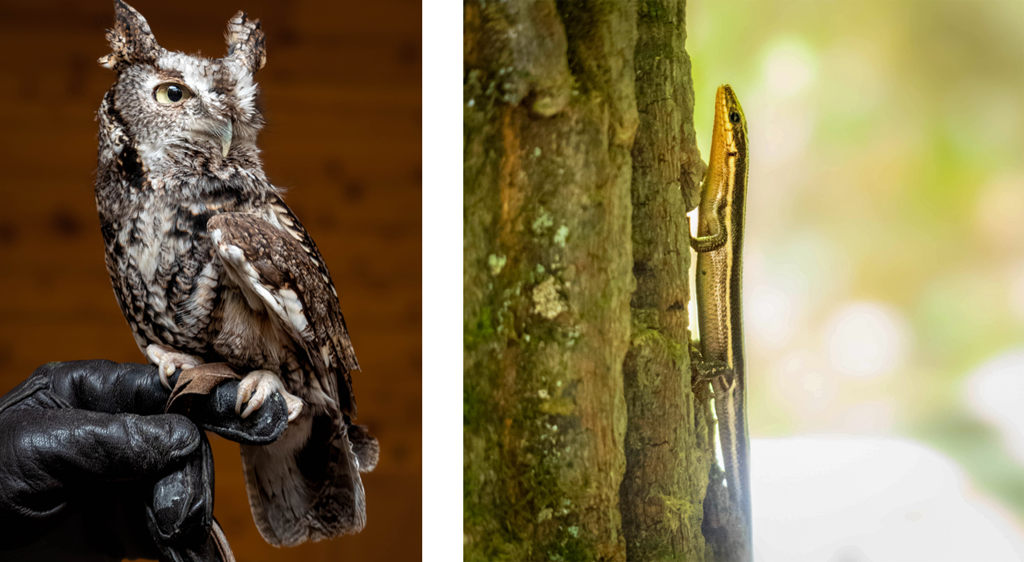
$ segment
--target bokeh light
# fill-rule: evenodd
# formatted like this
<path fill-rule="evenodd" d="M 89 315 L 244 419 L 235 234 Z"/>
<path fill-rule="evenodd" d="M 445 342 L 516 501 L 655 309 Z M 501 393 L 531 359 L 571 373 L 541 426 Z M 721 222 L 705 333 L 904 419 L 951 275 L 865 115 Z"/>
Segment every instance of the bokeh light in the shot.
<path fill-rule="evenodd" d="M 872 377 L 890 374 L 905 360 L 907 350 L 906 331 L 902 320 L 896 311 L 876 303 L 855 303 L 843 307 L 828 321 L 825 331 L 825 346 L 828 351 L 830 367 L 841 374 L 859 377 Z"/>

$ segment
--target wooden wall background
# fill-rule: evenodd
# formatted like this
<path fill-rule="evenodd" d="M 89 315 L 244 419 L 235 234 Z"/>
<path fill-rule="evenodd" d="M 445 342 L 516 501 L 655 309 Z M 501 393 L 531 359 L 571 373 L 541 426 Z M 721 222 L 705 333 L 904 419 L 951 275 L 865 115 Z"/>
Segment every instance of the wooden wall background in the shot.
<path fill-rule="evenodd" d="M 316 240 L 332 272 L 363 371 L 354 376 L 361 422 L 369 425 L 380 440 L 383 455 L 375 472 L 365 476 L 369 524 L 361 534 L 289 549 L 275 549 L 265 544 L 254 527 L 245 496 L 237 445 L 212 436 L 217 470 L 216 513 L 240 561 L 303 560 L 403 561 L 420 559 L 421 529 L 421 199 L 420 4 L 417 0 L 329 1 L 214 0 L 167 2 L 136 0 L 132 3 L 147 19 L 160 44 L 169 49 L 221 57 L 226 51 L 223 36 L 226 22 L 239 8 L 262 20 L 267 37 L 268 64 L 257 76 L 263 91 L 267 125 L 260 142 L 268 175 L 275 184 L 289 188 L 286 199 Z M 112 2 L 1 1 L 0 6 L 0 219 L 0 393 L 6 392 L 47 361 L 92 358 L 144 362 L 116 304 L 105 269 L 93 193 L 97 126 L 93 116 L 115 75 L 94 62 L 109 51 L 103 33 L 113 22 Z"/>

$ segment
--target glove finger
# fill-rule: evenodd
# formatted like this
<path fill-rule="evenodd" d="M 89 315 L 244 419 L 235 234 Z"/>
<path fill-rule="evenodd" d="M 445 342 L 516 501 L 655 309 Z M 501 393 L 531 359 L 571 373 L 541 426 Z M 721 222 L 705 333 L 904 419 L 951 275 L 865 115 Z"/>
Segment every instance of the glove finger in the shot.
<path fill-rule="evenodd" d="M 262 406 L 245 419 L 241 418 L 235 411 L 236 398 L 240 381 L 232 380 L 218 385 L 208 396 L 196 397 L 193 401 L 191 415 L 198 425 L 223 437 L 247 445 L 265 445 L 278 439 L 288 426 L 288 410 L 284 399 L 277 391 L 267 399 Z"/>
<path fill-rule="evenodd" d="M 63 406 L 101 412 L 116 413 L 129 412 L 144 415 L 162 413 L 170 394 L 162 385 L 155 366 L 130 363 L 116 363 L 105 360 L 83 360 L 50 363 L 37 369 L 32 376 L 48 381 L 49 391 Z M 231 440 L 248 445 L 264 445 L 276 440 L 287 427 L 287 406 L 278 393 L 250 416 L 242 420 L 234 410 L 239 381 L 228 381 L 217 386 L 209 395 L 194 397 L 190 415 L 201 426 Z"/>
<path fill-rule="evenodd" d="M 212 451 L 205 434 L 200 433 L 200 444 L 194 452 L 171 467 L 169 472 L 157 480 L 154 486 L 151 507 L 147 509 L 151 530 L 162 550 L 166 545 L 197 546 L 204 543 L 208 535 L 213 516 L 214 472 Z"/>
<path fill-rule="evenodd" d="M 161 413 L 170 393 L 160 383 L 156 366 L 132 363 L 117 363 L 106 360 L 82 360 L 50 363 L 37 369 L 32 376 L 46 378 L 49 382 L 50 393 L 64 401 L 68 407 L 108 413 L 122 413 L 127 412 L 145 415 Z"/>
<path fill-rule="evenodd" d="M 15 423 L 18 427 L 17 443 L 24 460 L 34 463 L 38 470 L 52 475 L 61 481 L 71 481 L 80 477 L 116 480 L 132 479 L 157 473 L 169 464 L 192 453 L 200 443 L 200 430 L 185 417 L 174 414 L 143 416 L 131 414 L 111 414 L 72 409 L 24 412 Z"/>

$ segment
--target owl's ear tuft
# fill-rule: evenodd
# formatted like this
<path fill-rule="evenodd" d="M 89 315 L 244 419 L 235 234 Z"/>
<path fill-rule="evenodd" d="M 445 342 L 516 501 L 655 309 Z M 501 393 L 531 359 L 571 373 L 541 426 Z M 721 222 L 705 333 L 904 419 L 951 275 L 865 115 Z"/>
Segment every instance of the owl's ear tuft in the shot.
<path fill-rule="evenodd" d="M 107 32 L 106 36 L 111 48 L 112 53 L 99 59 L 100 65 L 113 69 L 119 69 L 129 63 L 151 63 L 157 59 L 162 49 L 155 39 L 145 18 L 137 11 L 122 0 L 114 0 L 115 16 L 115 27 Z"/>
<path fill-rule="evenodd" d="M 251 73 L 255 73 L 265 65 L 266 61 L 265 36 L 258 19 L 250 20 L 244 11 L 239 11 L 229 20 L 226 33 L 226 38 L 229 49 L 227 58 L 236 60 L 244 64 Z"/>

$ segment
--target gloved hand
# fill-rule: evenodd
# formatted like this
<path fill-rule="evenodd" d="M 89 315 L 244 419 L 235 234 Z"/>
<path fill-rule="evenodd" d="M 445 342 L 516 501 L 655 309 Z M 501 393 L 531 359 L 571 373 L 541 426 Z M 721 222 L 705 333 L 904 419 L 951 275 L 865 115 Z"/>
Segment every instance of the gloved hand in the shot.
<path fill-rule="evenodd" d="M 189 417 L 163 413 L 169 393 L 161 384 L 155 366 L 93 360 L 46 364 L 0 400 L 0 560 L 110 561 L 141 557 L 169 561 L 221 560 L 210 526 L 220 532 L 213 519 L 213 463 L 208 441 L 199 426 L 245 444 L 265 444 L 277 439 L 287 426 L 287 410 L 283 397 L 275 395 L 244 421 L 234 413 L 237 380 L 221 384 L 208 396 L 192 400 Z"/>

